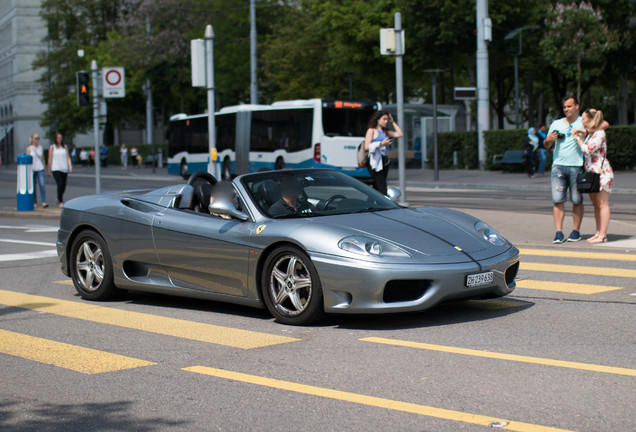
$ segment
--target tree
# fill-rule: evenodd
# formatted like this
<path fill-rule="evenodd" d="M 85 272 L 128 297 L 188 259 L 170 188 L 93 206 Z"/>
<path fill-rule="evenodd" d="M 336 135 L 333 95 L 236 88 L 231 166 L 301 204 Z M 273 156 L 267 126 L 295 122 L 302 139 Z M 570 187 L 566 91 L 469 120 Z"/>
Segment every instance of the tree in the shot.
<path fill-rule="evenodd" d="M 273 26 L 271 34 L 263 42 L 260 58 L 263 72 L 263 89 L 266 95 L 265 100 L 272 100 L 323 97 L 349 97 L 349 75 L 352 79 L 354 98 L 389 100 L 395 87 L 393 60 L 379 55 L 379 30 L 383 27 L 393 27 L 393 11 L 385 0 L 339 2 L 335 0 L 301 0 L 287 5 L 279 21 Z"/>
<path fill-rule="evenodd" d="M 588 1 L 574 2 L 567 3 L 557 2 L 549 7 L 545 20 L 545 33 L 540 45 L 547 63 L 567 81 L 576 80 L 576 95 L 579 101 L 581 97 L 582 86 L 589 87 L 596 78 L 601 75 L 605 60 L 603 55 L 610 50 L 613 42 L 613 36 L 604 22 L 600 10 L 594 9 Z M 557 82 L 561 82 L 553 72 L 553 79 Z M 555 92 L 556 98 L 560 99 L 558 92 Z"/>
<path fill-rule="evenodd" d="M 97 0 L 93 1 L 71 0 L 43 0 L 41 15 L 48 29 L 48 35 L 44 40 L 49 50 L 38 54 L 33 67 L 45 69 L 40 81 L 43 85 L 42 102 L 48 105 L 42 122 L 42 126 L 51 128 L 51 139 L 54 131 L 60 131 L 68 138 L 72 139 L 75 134 L 85 132 L 89 129 L 92 123 L 92 109 L 77 106 L 76 97 L 69 89 L 75 89 L 76 71 L 89 69 L 86 58 L 78 57 L 78 49 L 90 50 L 106 38 L 107 33 L 113 28 L 118 14 L 119 0 Z"/>

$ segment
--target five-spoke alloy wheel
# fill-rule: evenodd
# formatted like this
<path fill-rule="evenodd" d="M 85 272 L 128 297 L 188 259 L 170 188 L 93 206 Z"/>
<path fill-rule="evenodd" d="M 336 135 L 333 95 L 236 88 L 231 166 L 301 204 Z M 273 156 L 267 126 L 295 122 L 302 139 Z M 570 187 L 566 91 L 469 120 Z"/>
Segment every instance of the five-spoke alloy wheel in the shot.
<path fill-rule="evenodd" d="M 91 230 L 83 230 L 75 239 L 71 250 L 70 261 L 71 276 L 75 287 L 78 292 L 83 298 L 93 300 L 104 300 L 112 297 L 121 292 L 115 286 L 113 280 L 113 274 L 111 256 L 105 241 L 100 235 Z"/>
<path fill-rule="evenodd" d="M 324 309 L 321 286 L 316 269 L 307 254 L 293 246 L 276 248 L 266 259 L 262 280 L 263 294 L 265 302 L 269 310 L 279 322 L 287 324 L 303 325 L 312 323 L 320 319 L 324 313 Z"/>

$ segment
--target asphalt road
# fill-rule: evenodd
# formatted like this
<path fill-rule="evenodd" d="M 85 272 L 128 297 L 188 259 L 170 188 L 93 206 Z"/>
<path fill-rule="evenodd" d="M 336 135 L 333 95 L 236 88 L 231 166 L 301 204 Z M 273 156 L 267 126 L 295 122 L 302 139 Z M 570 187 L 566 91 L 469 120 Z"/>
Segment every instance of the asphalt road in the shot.
<path fill-rule="evenodd" d="M 60 271 L 54 251 L 57 222 L 54 218 L 0 217 L 0 431 L 204 430 L 415 431 L 475 431 L 504 426 L 507 430 L 628 431 L 636 424 L 633 402 L 636 392 L 636 253 L 631 245 L 636 234 L 634 203 L 613 196 L 612 242 L 597 248 L 583 242 L 553 246 L 550 204 L 541 190 L 518 195 L 503 191 L 409 189 L 410 205 L 442 205 L 462 209 L 483 219 L 499 229 L 522 250 L 522 262 L 517 289 L 507 298 L 444 305 L 422 313 L 385 316 L 331 316 L 319 326 L 294 327 L 277 324 L 265 311 L 212 302 L 131 292 L 122 300 L 100 303 L 83 301 Z M 94 179 L 77 174 L 72 191 L 94 190 Z M 103 190 L 116 189 L 131 180 L 112 178 L 103 180 Z M 135 187 L 160 187 L 163 180 L 139 179 Z M 594 222 L 588 216 L 583 224 L 587 231 Z"/>

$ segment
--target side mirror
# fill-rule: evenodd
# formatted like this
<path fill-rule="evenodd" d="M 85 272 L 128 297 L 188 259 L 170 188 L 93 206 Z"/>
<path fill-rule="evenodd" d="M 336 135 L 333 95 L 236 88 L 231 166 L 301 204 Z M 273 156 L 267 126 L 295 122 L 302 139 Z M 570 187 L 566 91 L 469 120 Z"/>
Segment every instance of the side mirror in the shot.
<path fill-rule="evenodd" d="M 219 215 L 227 215 L 240 220 L 245 221 L 249 219 L 248 215 L 236 209 L 233 203 L 229 201 L 225 200 L 215 200 L 208 206 L 209 212 Z"/>
<path fill-rule="evenodd" d="M 395 202 L 399 199 L 401 195 L 401 191 L 397 188 L 393 187 L 389 187 L 387 190 L 387 196 L 391 201 Z"/>

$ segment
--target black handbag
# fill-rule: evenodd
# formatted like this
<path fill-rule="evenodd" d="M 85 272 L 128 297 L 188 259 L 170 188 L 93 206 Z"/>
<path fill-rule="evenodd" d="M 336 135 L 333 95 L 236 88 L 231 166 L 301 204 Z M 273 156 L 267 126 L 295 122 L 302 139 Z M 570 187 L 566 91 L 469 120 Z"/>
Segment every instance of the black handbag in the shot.
<path fill-rule="evenodd" d="M 582 168 L 581 171 L 577 176 L 576 182 L 579 193 L 595 193 L 600 191 L 600 174 L 590 171 L 586 171 Z"/>
<path fill-rule="evenodd" d="M 577 176 L 576 182 L 579 193 L 596 193 L 600 191 L 600 174 L 596 173 L 592 171 L 586 171 L 582 166 L 580 172 Z M 603 166 L 605 159 L 604 157 L 601 167 Z"/>

